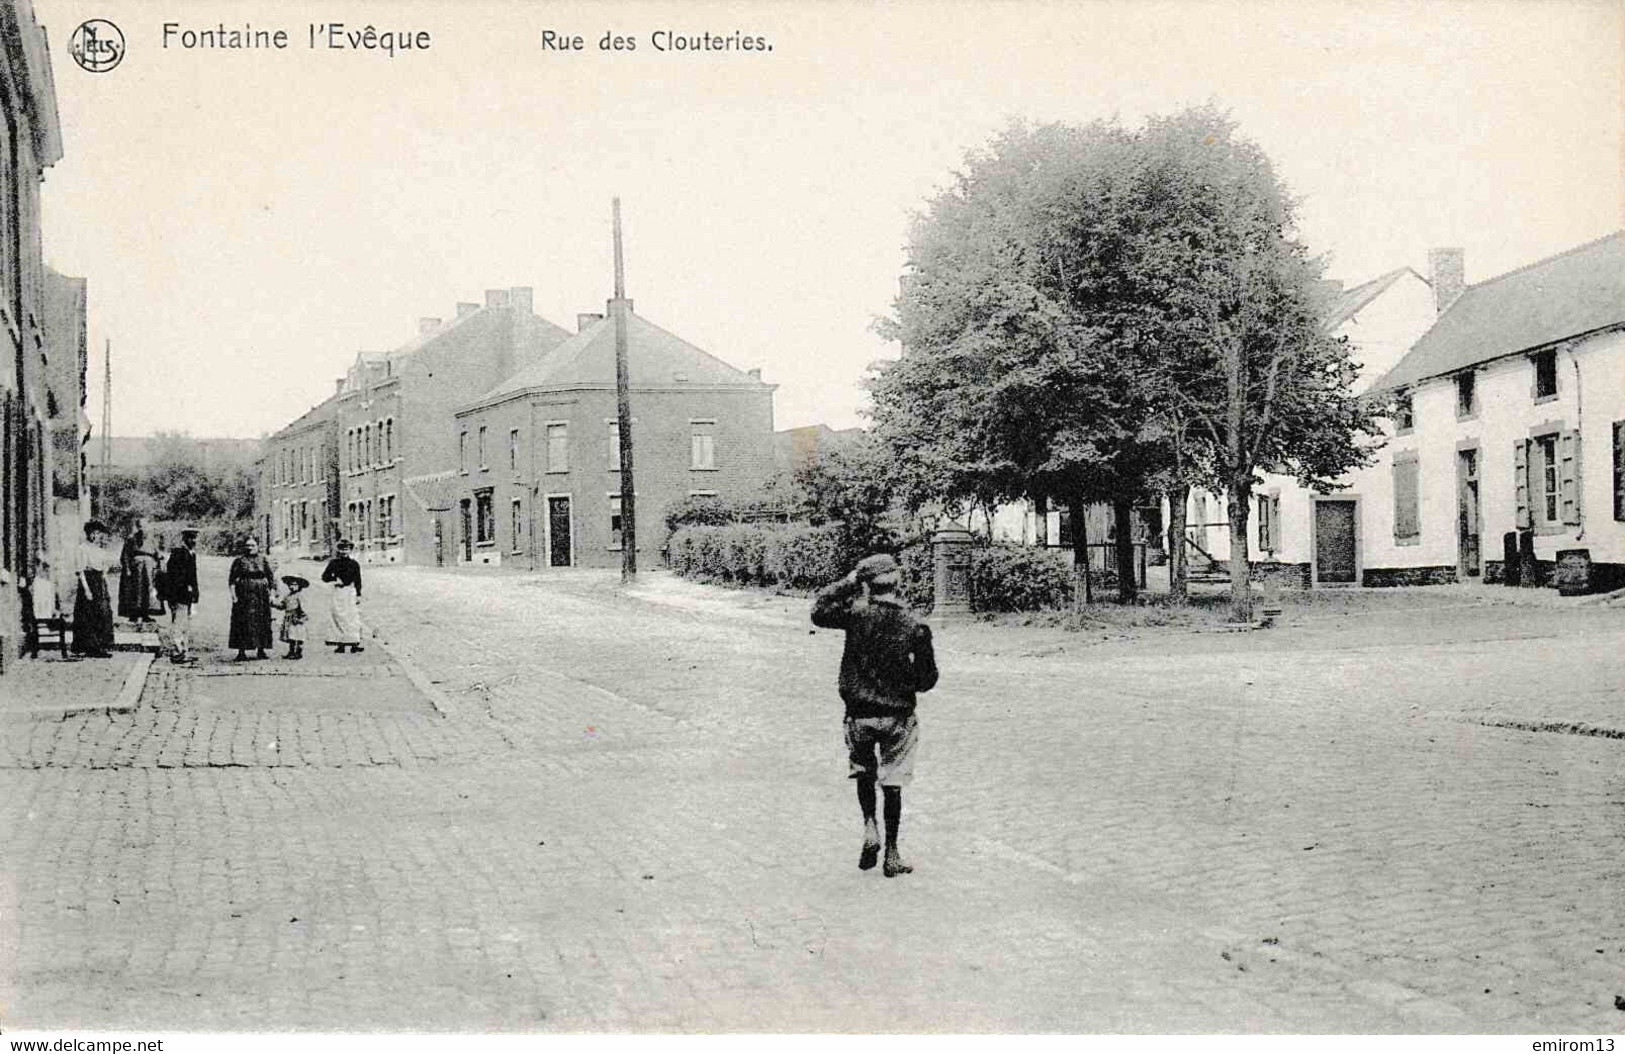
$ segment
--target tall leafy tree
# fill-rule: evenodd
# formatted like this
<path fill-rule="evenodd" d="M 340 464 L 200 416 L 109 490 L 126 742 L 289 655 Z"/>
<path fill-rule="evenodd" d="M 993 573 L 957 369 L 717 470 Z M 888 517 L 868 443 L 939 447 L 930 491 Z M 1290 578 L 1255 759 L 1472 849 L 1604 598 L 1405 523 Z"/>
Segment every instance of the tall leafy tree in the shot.
<path fill-rule="evenodd" d="M 1079 514 L 1091 501 L 1116 499 L 1126 509 L 1154 466 L 1146 391 L 1133 371 L 1121 368 L 1115 303 L 1124 293 L 1116 260 L 1123 246 L 1121 207 L 1132 168 L 1133 137 L 1112 123 L 1085 126 L 1012 124 L 983 151 L 972 153 L 954 185 L 932 200 L 911 226 L 909 249 L 912 271 L 882 332 L 905 347 L 900 359 L 878 365 L 871 379 L 877 436 L 890 447 L 911 501 L 1059 498 Z M 1088 566 L 1083 531 L 1073 535 L 1077 567 Z M 1134 594 L 1131 562 L 1119 579 L 1125 598 Z M 1119 538 L 1130 553 L 1132 541 L 1122 529 Z"/>
<path fill-rule="evenodd" d="M 1317 289 L 1322 267 L 1296 236 L 1295 204 L 1259 147 L 1239 136 L 1233 120 L 1214 107 L 1204 107 L 1148 122 L 1140 137 L 1145 177 L 1173 219 L 1156 237 L 1166 264 L 1158 291 L 1163 304 L 1160 367 L 1153 370 L 1163 408 L 1188 459 L 1175 474 L 1180 483 L 1203 482 L 1225 493 L 1229 526 L 1232 619 L 1251 620 L 1249 529 L 1253 489 L 1265 469 L 1290 473 L 1305 485 L 1327 490 L 1344 473 L 1367 462 L 1369 454 L 1361 439 L 1378 431 L 1368 406 L 1351 393 L 1357 369 L 1346 342 L 1326 333 Z"/>
<path fill-rule="evenodd" d="M 1371 424 L 1349 392 L 1352 369 L 1345 346 L 1322 333 L 1311 291 L 1320 269 L 1293 235 L 1292 203 L 1261 150 L 1238 136 L 1226 114 L 1206 106 L 1128 130 L 1117 124 L 1012 126 L 967 159 L 965 171 L 914 220 L 909 242 L 911 273 L 882 332 L 905 346 L 901 359 L 878 366 L 872 378 L 877 434 L 889 444 L 913 497 L 1000 499 L 1055 496 L 1080 511 L 1091 500 L 1111 500 L 1118 522 L 1120 579 L 1129 598 L 1133 581 L 1127 513 L 1145 489 L 1160 483 L 1181 503 L 1190 484 L 1204 483 L 1227 492 L 1231 512 L 1233 604 L 1236 617 L 1251 617 L 1246 532 L 1252 487 L 1262 467 L 1286 466 L 1307 482 L 1323 485 L 1362 460 L 1353 436 Z"/>

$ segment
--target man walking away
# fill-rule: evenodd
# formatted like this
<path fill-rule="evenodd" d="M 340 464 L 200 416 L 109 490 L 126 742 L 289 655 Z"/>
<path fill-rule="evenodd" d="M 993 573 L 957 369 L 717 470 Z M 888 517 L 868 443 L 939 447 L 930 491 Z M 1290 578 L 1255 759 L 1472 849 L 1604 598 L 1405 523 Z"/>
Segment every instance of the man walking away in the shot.
<path fill-rule="evenodd" d="M 864 838 L 859 860 L 860 870 L 873 869 L 880 847 L 875 814 L 875 786 L 879 782 L 884 796 L 885 850 L 883 872 L 888 878 L 913 871 L 900 856 L 898 841 L 903 787 L 911 780 L 918 735 L 916 693 L 930 690 L 938 680 L 930 628 L 910 611 L 897 592 L 899 577 L 897 560 L 885 553 L 865 557 L 847 576 L 817 593 L 811 619 L 816 626 L 845 630 L 845 645 L 839 673 L 839 691 L 846 708 L 844 727 L 851 777 L 855 779 L 864 825 Z"/>

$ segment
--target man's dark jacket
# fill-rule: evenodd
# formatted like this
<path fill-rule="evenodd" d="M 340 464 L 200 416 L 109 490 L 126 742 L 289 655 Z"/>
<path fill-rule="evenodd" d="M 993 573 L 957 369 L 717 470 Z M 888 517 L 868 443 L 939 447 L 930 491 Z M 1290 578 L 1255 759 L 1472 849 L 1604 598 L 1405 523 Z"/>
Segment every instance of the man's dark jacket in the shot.
<path fill-rule="evenodd" d="M 196 604 L 200 596 L 195 553 L 186 547 L 177 547 L 171 550 L 164 572 L 164 595 L 161 599 L 173 604 Z"/>
<path fill-rule="evenodd" d="M 839 676 L 839 691 L 849 717 L 903 716 L 914 712 L 917 692 L 929 691 L 938 680 L 930 627 L 916 617 L 893 593 L 865 599 L 857 582 L 845 578 L 817 593 L 811 620 L 820 627 L 845 630 L 846 638 Z"/>

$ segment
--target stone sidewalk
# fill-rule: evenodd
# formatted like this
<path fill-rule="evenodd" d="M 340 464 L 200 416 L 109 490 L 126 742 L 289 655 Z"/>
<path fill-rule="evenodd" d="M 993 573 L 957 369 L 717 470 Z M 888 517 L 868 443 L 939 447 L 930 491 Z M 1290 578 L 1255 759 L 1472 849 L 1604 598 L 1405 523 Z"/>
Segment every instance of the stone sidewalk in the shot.
<path fill-rule="evenodd" d="M 65 716 L 93 712 L 129 712 L 135 709 L 153 656 L 150 652 L 120 651 L 107 658 L 71 658 L 64 660 L 54 655 L 14 661 L 0 679 L 0 717 Z"/>

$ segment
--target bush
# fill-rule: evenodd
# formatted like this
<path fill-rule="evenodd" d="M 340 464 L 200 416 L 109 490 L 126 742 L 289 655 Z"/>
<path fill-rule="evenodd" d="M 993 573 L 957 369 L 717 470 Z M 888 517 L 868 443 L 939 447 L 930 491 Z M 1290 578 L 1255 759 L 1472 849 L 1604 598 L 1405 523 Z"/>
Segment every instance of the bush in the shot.
<path fill-rule="evenodd" d="M 1063 557 L 1044 549 L 1010 544 L 995 544 L 972 550 L 969 569 L 972 606 L 978 612 L 1001 612 L 1030 611 L 1065 607 L 1072 598 L 1072 568 Z"/>
<path fill-rule="evenodd" d="M 794 525 L 732 523 L 724 525 L 703 525 L 682 527 L 673 535 L 667 550 L 668 566 L 684 577 L 758 585 L 781 585 L 797 589 L 816 589 L 842 576 L 846 570 L 838 528 Z"/>
<path fill-rule="evenodd" d="M 788 516 L 781 504 L 762 499 L 728 499 L 717 497 L 689 497 L 668 506 L 663 515 L 668 536 L 687 526 L 722 526 L 730 524 L 767 521 L 784 521 Z"/>

